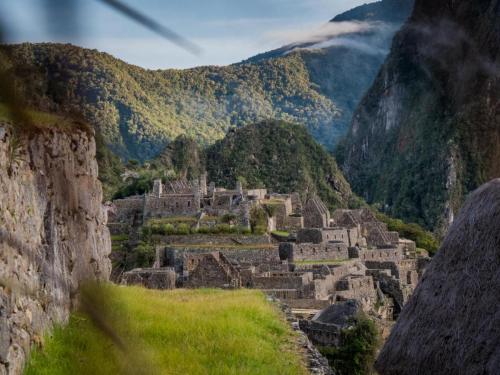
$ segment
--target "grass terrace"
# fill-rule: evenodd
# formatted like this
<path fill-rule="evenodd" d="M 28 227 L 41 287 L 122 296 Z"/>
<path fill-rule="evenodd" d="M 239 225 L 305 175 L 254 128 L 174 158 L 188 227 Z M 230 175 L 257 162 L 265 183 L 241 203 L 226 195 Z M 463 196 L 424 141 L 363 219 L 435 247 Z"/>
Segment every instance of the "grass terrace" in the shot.
<path fill-rule="evenodd" d="M 261 292 L 252 290 L 225 291 L 209 289 L 164 291 L 142 289 L 138 287 L 110 286 L 105 287 L 106 297 L 104 301 L 107 319 L 123 344 L 121 349 L 109 338 L 96 329 L 84 313 L 76 313 L 72 315 L 68 326 L 56 328 L 52 335 L 47 337 L 45 349 L 34 351 L 28 364 L 25 375 L 136 374 L 291 374 L 307 374 L 294 340 L 293 333 L 276 307 L 269 303 Z"/>
<path fill-rule="evenodd" d="M 182 223 L 191 224 L 195 224 L 197 221 L 196 217 L 192 216 L 171 216 L 173 217 L 169 217 L 154 219 L 150 219 L 147 224 L 150 225 L 155 225 L 174 224 Z"/>
<path fill-rule="evenodd" d="M 271 233 L 277 236 L 284 237 L 288 237 L 290 235 L 289 232 L 285 231 L 275 230 L 276 231 L 272 231 Z"/>

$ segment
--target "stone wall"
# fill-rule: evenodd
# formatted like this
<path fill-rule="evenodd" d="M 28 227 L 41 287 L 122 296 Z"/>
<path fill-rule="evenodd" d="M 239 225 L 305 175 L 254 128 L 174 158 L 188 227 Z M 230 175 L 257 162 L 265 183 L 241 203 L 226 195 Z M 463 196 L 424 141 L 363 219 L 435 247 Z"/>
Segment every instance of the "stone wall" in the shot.
<path fill-rule="evenodd" d="M 155 235 L 154 238 L 161 243 L 166 245 L 173 244 L 194 245 L 198 244 L 203 245 L 211 244 L 228 245 L 254 245 L 257 247 L 260 245 L 268 245 L 271 243 L 269 235 L 239 235 L 237 234 L 227 235 L 193 234 L 191 235 L 171 235 L 165 236 Z"/>
<path fill-rule="evenodd" d="M 243 265 L 249 265 L 247 266 L 265 264 L 270 266 L 274 264 L 281 264 L 277 249 L 256 249 L 219 249 L 226 257 Z M 203 248 L 169 247 L 165 249 L 165 262 L 161 265 L 164 266 L 174 267 L 178 272 L 182 272 L 185 257 L 191 254 L 201 254 L 214 251 L 214 248 Z"/>
<path fill-rule="evenodd" d="M 297 236 L 297 243 L 310 243 L 319 244 L 323 242 L 323 238 L 322 229 L 320 228 L 305 228 L 298 231 Z"/>
<path fill-rule="evenodd" d="M 271 272 L 266 274 L 258 276 L 253 276 L 253 287 L 261 289 L 288 289 L 303 290 L 309 286 L 313 279 L 312 273 L 279 272 L 280 273 Z"/>
<path fill-rule="evenodd" d="M 122 277 L 122 284 L 127 285 L 138 285 L 153 289 L 174 289 L 176 286 L 176 272 L 171 268 L 140 268 L 127 272 L 125 272 Z"/>
<path fill-rule="evenodd" d="M 349 257 L 348 247 L 343 242 L 328 242 L 319 244 L 307 243 L 280 243 L 279 248 L 279 254 L 281 259 L 291 262 L 309 260 L 329 260 L 348 259 Z"/>
<path fill-rule="evenodd" d="M 342 298 L 342 300 L 357 299 L 364 305 L 367 310 L 376 300 L 377 296 L 372 276 L 347 276 L 345 279 L 338 281 L 336 286 L 337 290 L 335 294 L 336 299 Z"/>
<path fill-rule="evenodd" d="M 194 215 L 200 210 L 200 205 L 199 196 L 197 200 L 194 194 L 170 194 L 167 196 L 158 197 L 147 193 L 144 198 L 144 219 L 153 218 L 158 218 L 172 216 L 187 216 Z"/>
<path fill-rule="evenodd" d="M 350 261 L 343 265 L 325 266 L 328 270 L 328 274 L 319 275 L 315 275 L 314 286 L 314 294 L 316 299 L 321 300 L 326 300 L 333 294 L 334 294 L 337 288 L 337 283 L 344 278 L 350 275 L 365 275 L 365 267 L 358 262 Z M 300 269 L 308 269 L 306 266 Z"/>
<path fill-rule="evenodd" d="M 353 258 L 358 258 L 363 261 L 391 261 L 395 262 L 403 259 L 403 255 L 401 249 L 397 248 L 381 249 L 372 249 L 368 250 L 356 248 L 350 250 L 350 256 Z"/>
<path fill-rule="evenodd" d="M 113 215 L 110 215 L 110 222 L 117 222 L 132 223 L 133 219 L 135 215 L 142 215 L 144 208 L 144 198 L 141 196 L 134 197 L 130 197 L 122 199 L 113 200 L 113 204 L 115 207 Z"/>
<path fill-rule="evenodd" d="M 301 216 L 287 216 L 284 224 L 284 228 L 283 229 L 290 232 L 296 232 L 302 228 L 304 227 L 304 218 Z"/>
<path fill-rule="evenodd" d="M 297 243 L 312 243 L 316 244 L 329 242 L 333 241 L 337 241 L 342 242 L 347 246 L 355 246 L 356 243 L 359 243 L 359 230 L 356 228 L 349 229 L 345 228 L 333 227 L 329 227 L 325 228 L 305 228 L 298 231 L 297 236 Z"/>
<path fill-rule="evenodd" d="M 40 130 L 30 134 L 17 136 L 15 142 L 10 126 L 0 123 L 0 363 L 0 374 L 20 374 L 32 344 L 39 343 L 44 334 L 53 324 L 66 322 L 77 295 L 78 288 L 83 281 L 95 279 L 107 280 L 112 267 L 108 258 L 111 248 L 110 238 L 106 223 L 106 212 L 101 204 L 102 196 L 101 185 L 97 178 L 97 164 L 95 160 L 95 145 L 93 137 L 82 131 Z M 12 159 L 12 148 L 17 155 Z"/>
<path fill-rule="evenodd" d="M 329 227 L 330 215 L 329 211 L 325 205 L 318 196 L 313 196 L 308 198 L 303 206 L 304 225 L 308 228 L 320 228 Z"/>
<path fill-rule="evenodd" d="M 303 332 L 307 334 L 308 338 L 316 345 L 321 346 L 340 346 L 341 331 L 341 327 L 331 324 L 326 324 L 309 320 L 300 320 L 299 324 L 300 328 Z"/>
<path fill-rule="evenodd" d="M 224 255 L 218 252 L 214 252 L 209 254 L 204 254 L 201 258 L 197 256 L 197 261 L 195 266 L 189 273 L 188 278 L 184 285 L 189 288 L 197 288 L 201 287 L 206 288 L 237 288 L 241 287 L 241 278 L 239 273 L 224 256 Z"/>

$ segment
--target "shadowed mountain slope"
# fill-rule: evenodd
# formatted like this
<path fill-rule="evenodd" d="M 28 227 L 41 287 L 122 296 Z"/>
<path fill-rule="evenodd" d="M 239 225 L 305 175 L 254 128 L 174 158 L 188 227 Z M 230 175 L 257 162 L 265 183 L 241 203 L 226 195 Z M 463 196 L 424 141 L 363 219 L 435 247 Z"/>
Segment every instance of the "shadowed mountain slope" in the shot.
<path fill-rule="evenodd" d="M 337 150 L 337 158 L 355 192 L 371 203 L 378 203 L 391 215 L 422 224 L 429 228 L 442 228 L 444 232 L 462 203 L 465 195 L 489 179 L 500 176 L 500 63 L 500 2 L 496 0 L 470 0 L 458 2 L 443 0 L 417 0 L 412 17 L 394 39 L 392 50 L 377 78 L 355 113 L 351 128 L 346 139 Z"/>

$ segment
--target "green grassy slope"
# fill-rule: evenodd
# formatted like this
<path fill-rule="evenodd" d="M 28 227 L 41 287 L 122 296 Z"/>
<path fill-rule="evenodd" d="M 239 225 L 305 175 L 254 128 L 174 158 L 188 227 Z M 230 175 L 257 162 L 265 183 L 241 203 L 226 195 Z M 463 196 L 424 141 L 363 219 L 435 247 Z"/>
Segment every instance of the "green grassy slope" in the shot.
<path fill-rule="evenodd" d="M 258 291 L 242 290 L 237 291 L 205 290 L 154 291 L 135 287 L 108 286 L 110 297 L 106 302 L 113 326 L 125 345 L 124 351 L 119 349 L 93 327 L 84 314 L 73 314 L 68 327 L 56 329 L 48 341 L 45 349 L 36 351 L 30 359 L 25 375 L 130 374 L 307 374 L 293 344 L 292 333 L 278 311 L 266 301 L 264 296 Z"/>

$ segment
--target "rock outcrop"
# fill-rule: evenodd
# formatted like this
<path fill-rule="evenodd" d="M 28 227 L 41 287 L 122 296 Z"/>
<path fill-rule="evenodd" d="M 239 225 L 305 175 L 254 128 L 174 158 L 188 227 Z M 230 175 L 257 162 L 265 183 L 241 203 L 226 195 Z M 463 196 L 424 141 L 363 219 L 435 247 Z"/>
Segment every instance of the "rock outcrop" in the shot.
<path fill-rule="evenodd" d="M 393 330 L 376 363 L 376 367 L 381 375 L 457 374 L 455 375 L 498 374 L 500 366 L 500 179 L 496 179 L 478 189 L 470 196 L 450 230 L 441 248 L 432 261 L 410 301 L 404 308 Z"/>
<path fill-rule="evenodd" d="M 10 125 L 1 122 L 0 127 L 0 374 L 20 374 L 31 347 L 42 342 L 44 332 L 56 323 L 64 323 L 75 303 L 78 287 L 85 280 L 108 279 L 111 267 L 108 257 L 110 250 L 110 238 L 106 223 L 106 213 L 101 203 L 102 197 L 101 185 L 97 178 L 97 164 L 95 160 L 95 144 L 92 135 L 82 130 L 47 127 L 28 132 L 14 132 Z"/>
<path fill-rule="evenodd" d="M 371 203 L 378 203 L 394 216 L 418 223 L 432 229 L 439 227 L 445 232 L 468 193 L 487 181 L 500 176 L 500 116 L 500 2 L 496 0 L 416 0 L 413 14 L 394 39 L 391 52 L 377 78 L 355 113 L 350 131 L 344 144 L 339 150 L 338 159 L 354 191 Z"/>

